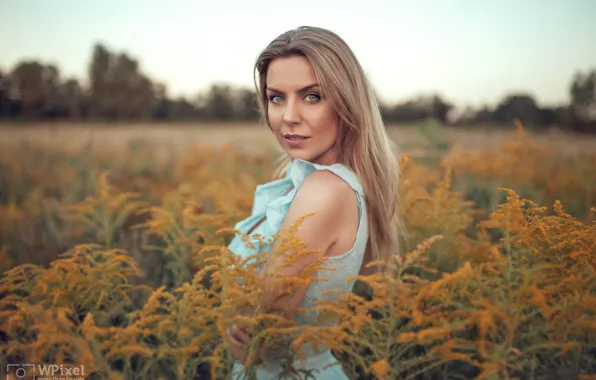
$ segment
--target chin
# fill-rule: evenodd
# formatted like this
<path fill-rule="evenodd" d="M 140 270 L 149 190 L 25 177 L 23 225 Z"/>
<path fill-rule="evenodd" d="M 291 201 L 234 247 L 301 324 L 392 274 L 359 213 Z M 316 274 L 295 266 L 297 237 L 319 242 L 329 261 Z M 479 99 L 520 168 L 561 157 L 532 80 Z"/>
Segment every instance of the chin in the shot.
<path fill-rule="evenodd" d="M 288 156 L 291 160 L 298 159 L 299 159 L 310 162 L 317 156 L 313 154 L 308 152 L 292 151 L 287 151 L 286 152 Z"/>

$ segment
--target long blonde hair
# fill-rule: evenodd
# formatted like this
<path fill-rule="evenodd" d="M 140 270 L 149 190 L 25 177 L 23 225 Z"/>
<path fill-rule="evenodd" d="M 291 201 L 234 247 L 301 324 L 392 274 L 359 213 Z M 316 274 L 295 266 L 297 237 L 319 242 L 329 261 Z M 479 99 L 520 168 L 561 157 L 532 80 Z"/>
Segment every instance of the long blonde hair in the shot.
<path fill-rule="evenodd" d="M 391 261 L 391 256 L 399 252 L 398 238 L 401 227 L 398 208 L 398 187 L 399 173 L 398 148 L 388 137 L 381 115 L 375 94 L 361 66 L 349 46 L 334 32 L 318 27 L 302 26 L 282 34 L 271 42 L 259 55 L 255 64 L 255 81 L 262 121 L 271 128 L 268 116 L 268 104 L 266 92 L 266 77 L 269 64 L 273 59 L 293 55 L 300 55 L 306 57 L 313 67 L 323 93 L 333 103 L 340 122 L 338 137 L 339 151 L 338 161 L 344 163 L 357 174 L 364 188 L 368 212 L 369 234 L 365 256 L 365 264 L 372 260 L 386 262 Z M 284 155 L 276 172 L 276 176 L 286 169 L 290 159 Z M 386 266 L 377 266 L 375 270 L 382 270 Z M 361 273 L 369 272 L 363 269 Z"/>

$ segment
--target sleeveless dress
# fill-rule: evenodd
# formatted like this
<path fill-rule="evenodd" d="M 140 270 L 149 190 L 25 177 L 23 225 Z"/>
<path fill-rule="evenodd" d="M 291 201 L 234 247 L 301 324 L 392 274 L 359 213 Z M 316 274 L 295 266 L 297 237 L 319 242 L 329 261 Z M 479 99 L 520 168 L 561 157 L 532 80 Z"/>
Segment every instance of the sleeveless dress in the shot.
<path fill-rule="evenodd" d="M 250 235 L 259 234 L 266 240 L 280 231 L 282 223 L 296 193 L 307 176 L 318 169 L 332 172 L 349 184 L 354 191 L 358 201 L 359 223 L 355 241 L 351 249 L 338 256 L 328 257 L 322 266 L 337 268 L 332 271 L 318 272 L 328 281 L 312 282 L 300 307 L 307 308 L 319 299 L 337 300 L 338 294 L 319 294 L 328 289 L 352 292 L 355 281 L 347 282 L 347 277 L 358 274 L 361 267 L 368 238 L 368 225 L 364 190 L 356 174 L 343 164 L 323 165 L 314 164 L 300 159 L 294 159 L 288 167 L 285 177 L 257 186 L 254 197 L 252 215 L 236 224 L 234 228 L 245 234 L 266 215 L 266 219 Z M 312 372 L 316 379 L 340 380 L 349 379 L 330 350 L 319 348 L 318 352 L 307 342 L 303 347 L 305 355 L 304 360 L 296 359 L 294 366 L 297 369 L 317 370 Z M 266 244 L 262 248 L 258 243 L 258 238 L 251 239 L 256 249 L 248 248 L 237 234 L 228 247 L 231 252 L 246 257 L 270 248 L 272 244 Z M 278 379 L 281 368 L 258 366 L 257 375 L 258 380 Z M 233 367 L 233 379 L 245 379 L 245 374 L 240 375 L 244 365 L 236 360 Z M 305 320 L 296 320 L 296 324 L 309 323 Z M 316 318 L 316 313 L 312 310 L 308 318 L 312 315 Z"/>

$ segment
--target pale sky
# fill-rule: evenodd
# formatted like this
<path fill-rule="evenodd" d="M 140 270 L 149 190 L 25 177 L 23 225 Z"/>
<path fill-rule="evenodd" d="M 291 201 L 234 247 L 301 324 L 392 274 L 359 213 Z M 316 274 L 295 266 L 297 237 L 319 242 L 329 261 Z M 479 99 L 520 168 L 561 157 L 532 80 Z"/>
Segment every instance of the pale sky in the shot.
<path fill-rule="evenodd" d="M 5 71 L 24 59 L 37 59 L 56 64 L 64 76 L 74 76 L 86 83 L 87 71 L 94 42 L 103 42 L 110 51 L 125 51 L 140 61 L 142 70 L 154 79 L 167 85 L 170 96 L 195 95 L 213 83 L 223 83 L 252 86 L 252 68 L 257 54 L 275 37 L 285 31 L 301 25 L 312 25 L 331 29 L 344 38 L 354 51 L 382 99 L 389 102 L 401 101 L 420 94 L 437 92 L 458 106 L 488 104 L 493 105 L 511 91 L 528 91 L 542 105 L 568 101 L 568 89 L 574 72 L 596 67 L 596 0 L 362 0 L 305 1 L 225 0 L 104 0 L 99 1 L 63 0 L 0 0 L 0 69 Z"/>

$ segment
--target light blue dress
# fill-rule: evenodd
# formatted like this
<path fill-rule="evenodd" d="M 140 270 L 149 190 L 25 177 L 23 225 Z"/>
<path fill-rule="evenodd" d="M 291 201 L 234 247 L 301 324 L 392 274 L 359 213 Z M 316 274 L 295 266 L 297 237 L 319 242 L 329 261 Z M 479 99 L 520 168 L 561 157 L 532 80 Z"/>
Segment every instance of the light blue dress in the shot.
<path fill-rule="evenodd" d="M 251 234 L 261 234 L 266 241 L 279 231 L 293 199 L 301 184 L 310 173 L 319 170 L 327 170 L 337 175 L 349 184 L 353 189 L 357 198 L 359 210 L 359 224 L 356 239 L 353 247 L 342 255 L 330 257 L 323 265 L 337 269 L 318 273 L 328 281 L 312 282 L 300 307 L 307 308 L 318 300 L 325 299 L 337 300 L 338 294 L 319 294 L 328 289 L 352 292 L 355 281 L 346 282 L 348 277 L 359 273 L 368 239 L 368 229 L 365 196 L 362 186 L 356 174 L 343 164 L 319 165 L 295 158 L 288 167 L 285 177 L 257 186 L 251 216 L 235 225 L 235 228 L 245 234 L 266 215 L 266 220 L 257 227 Z M 303 345 L 307 360 L 297 360 L 293 366 L 297 369 L 319 370 L 312 372 L 316 379 L 334 380 L 335 379 L 349 379 L 329 349 L 316 351 L 310 344 Z M 248 248 L 238 234 L 229 245 L 230 251 L 244 257 L 258 253 L 254 249 Z M 282 368 L 263 368 L 257 368 L 257 376 L 258 380 L 277 379 Z M 235 362 L 233 368 L 233 379 L 245 379 L 244 375 L 238 375 L 243 369 L 242 363 Z M 256 236 L 252 241 L 259 252 L 271 248 L 270 244 L 260 247 Z M 309 319 L 317 316 L 314 311 L 307 315 Z M 306 319 L 297 321 L 298 324 L 307 323 Z M 328 364 L 338 363 L 325 369 Z"/>

